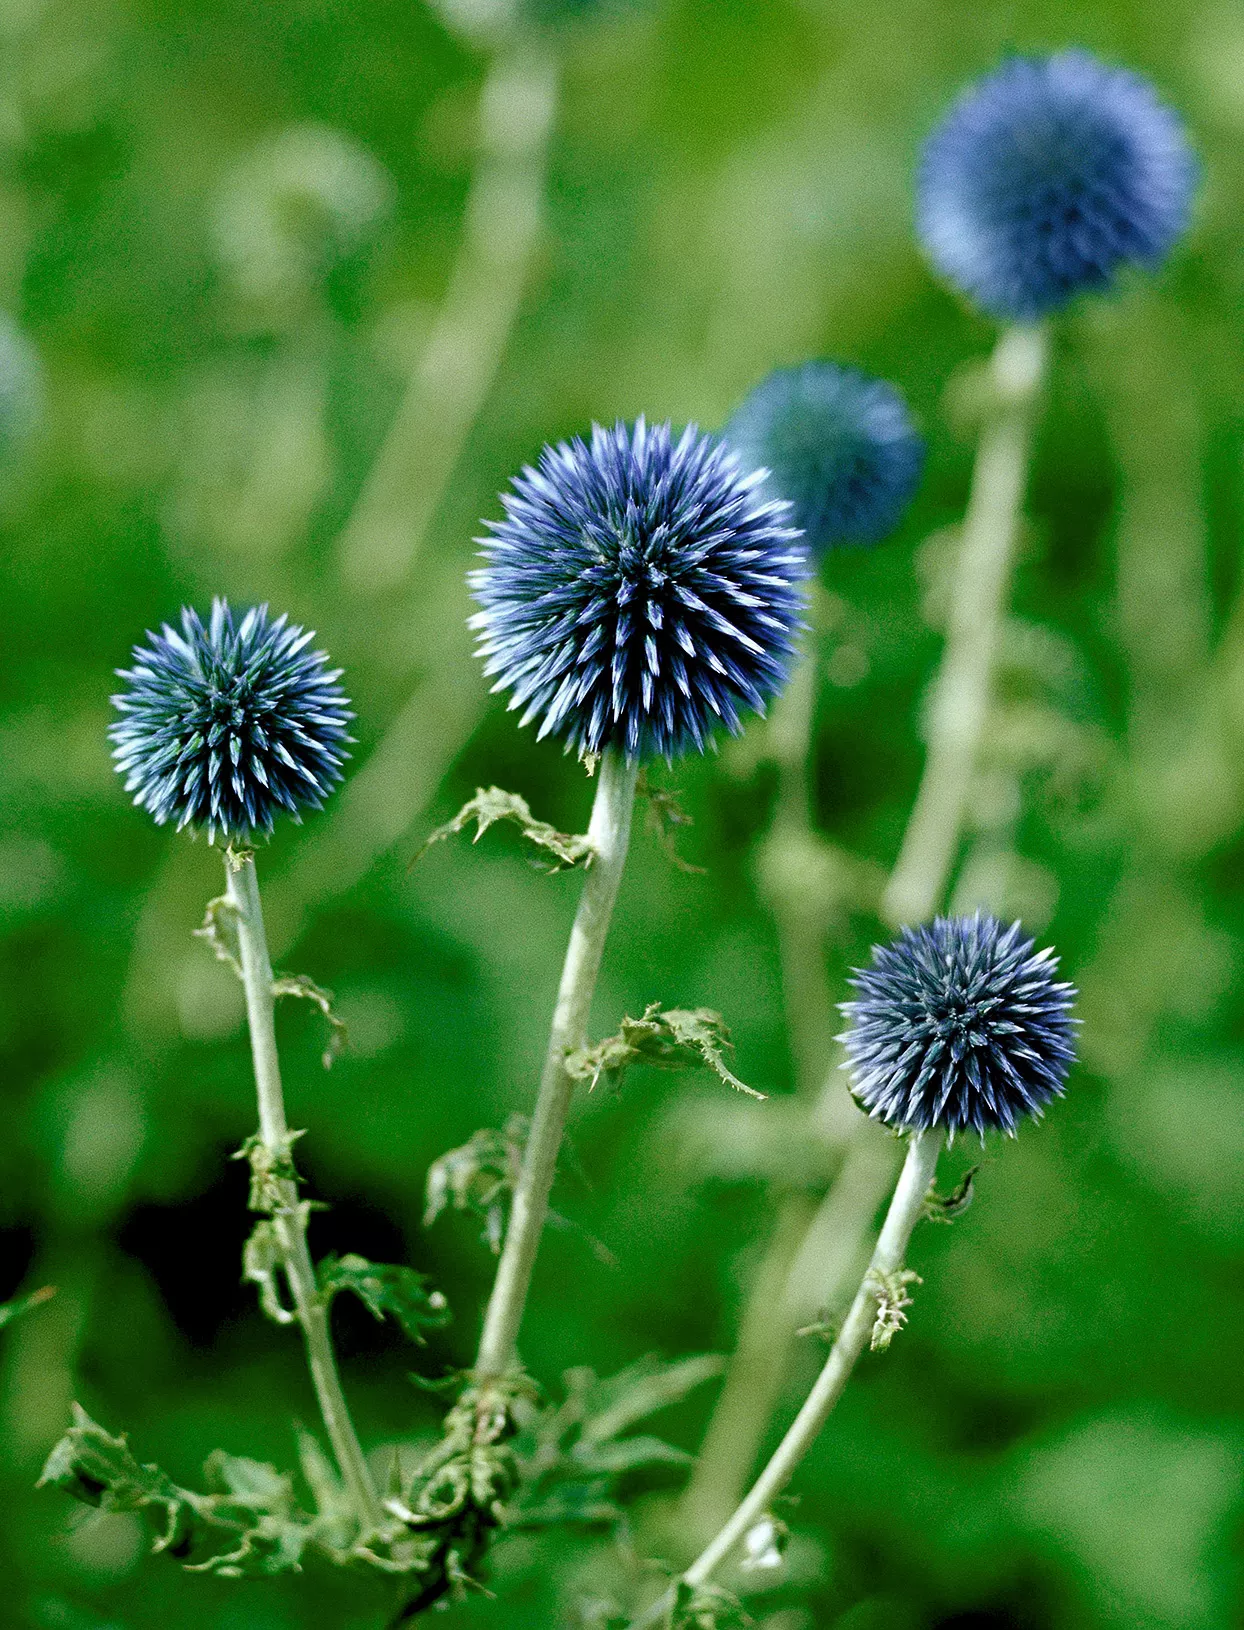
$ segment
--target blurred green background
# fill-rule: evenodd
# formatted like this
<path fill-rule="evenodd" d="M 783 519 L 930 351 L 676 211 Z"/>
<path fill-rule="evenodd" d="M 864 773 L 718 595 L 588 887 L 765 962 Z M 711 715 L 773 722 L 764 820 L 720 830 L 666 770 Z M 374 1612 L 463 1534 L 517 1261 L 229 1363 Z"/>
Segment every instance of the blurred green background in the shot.
<path fill-rule="evenodd" d="M 826 841 L 881 870 L 892 862 L 920 770 L 919 706 L 939 649 L 939 586 L 971 466 L 970 376 L 993 336 L 930 278 L 910 233 L 917 145 L 955 88 L 1007 49 L 1080 43 L 1151 74 L 1190 121 L 1206 168 L 1194 233 L 1159 279 L 1061 322 L 1020 577 L 957 896 L 1017 913 L 1058 947 L 1082 992 L 1083 1064 L 1044 1125 L 986 1151 L 973 1209 L 914 1242 L 923 1282 L 908 1334 L 861 1371 L 796 1481 L 790 1568 L 748 1608 L 770 1630 L 1238 1626 L 1244 1449 L 1244 587 L 1239 566 L 1244 507 L 1244 13 L 1235 5 L 1092 0 L 933 5 L 924 0 L 665 0 L 531 27 L 501 53 L 413 0 L 0 0 L 0 298 L 38 353 L 38 388 L 9 342 L 0 569 L 0 1294 L 53 1282 L 59 1295 L 0 1335 L 0 1623 L 43 1630 L 378 1626 L 388 1599 L 322 1571 L 264 1584 L 197 1578 L 145 1550 L 137 1519 L 93 1515 L 32 1483 L 75 1398 L 185 1483 L 214 1446 L 286 1463 L 313 1404 L 295 1340 L 263 1321 L 238 1276 L 246 1184 L 231 1155 L 255 1122 L 239 990 L 191 932 L 220 883 L 219 854 L 132 811 L 107 760 L 110 677 L 145 629 L 217 593 L 290 611 L 346 668 L 359 719 L 351 781 L 323 815 L 282 831 L 260 858 L 277 963 L 336 990 L 353 1052 L 325 1074 L 315 1014 L 282 1013 L 288 1101 L 319 1212 L 314 1245 L 414 1263 L 448 1291 L 457 1318 L 420 1354 L 351 1305 L 335 1315 L 348 1384 L 366 1444 L 435 1432 L 439 1405 L 406 1378 L 469 1362 L 492 1262 L 470 1217 L 420 1226 L 425 1169 L 439 1153 L 530 1104 L 577 879 L 541 876 L 506 834 L 442 845 L 408 871 L 419 841 L 482 783 L 510 786 L 565 830 L 582 829 L 591 795 L 580 769 L 489 699 L 463 625 L 472 536 L 511 472 L 546 439 L 637 412 L 715 426 L 767 368 L 819 354 L 860 362 L 902 384 L 932 440 L 924 492 L 896 541 L 824 565 L 815 799 Z M 763 725 L 713 758 L 657 771 L 696 819 L 679 843 L 703 874 L 678 872 L 650 836 L 636 843 L 594 1013 L 600 1035 L 650 1000 L 720 1009 L 735 1035 L 739 1074 L 773 1098 L 753 1110 L 709 1076 L 641 1071 L 580 1101 L 524 1333 L 527 1365 L 555 1393 L 562 1368 L 728 1349 L 781 1190 L 817 1179 L 788 1050 L 776 932 L 756 875 L 777 781 Z M 554 1535 L 499 1544 L 488 1598 L 449 1608 L 444 1625 L 546 1629 L 625 1589 L 626 1568 L 606 1539 Z M 834 991 L 879 931 L 865 908 L 817 893 Z M 669 1477 L 635 1489 L 638 1552 L 677 1559 Z M 706 1388 L 655 1426 L 694 1449 L 712 1404 Z M 819 1353 L 805 1340 L 782 1406 L 789 1419 Z"/>

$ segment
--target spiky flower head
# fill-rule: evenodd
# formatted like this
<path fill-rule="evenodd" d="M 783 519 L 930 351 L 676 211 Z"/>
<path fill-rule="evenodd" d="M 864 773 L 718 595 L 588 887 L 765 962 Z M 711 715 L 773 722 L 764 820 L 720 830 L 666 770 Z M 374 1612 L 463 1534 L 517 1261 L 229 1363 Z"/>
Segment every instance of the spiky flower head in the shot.
<path fill-rule="evenodd" d="M 539 735 L 557 734 L 581 754 L 617 747 L 630 759 L 704 749 L 718 725 L 737 732 L 742 709 L 760 710 L 783 683 L 800 618 L 806 562 L 786 504 L 763 496 L 760 473 L 745 474 L 726 445 L 689 427 L 676 442 L 668 425 L 648 427 L 643 419 L 544 449 L 536 468 L 525 468 L 502 499 L 506 515 L 481 542 L 486 565 L 471 573 L 479 654 L 525 724 L 539 718 Z"/>
<path fill-rule="evenodd" d="M 110 727 L 115 765 L 136 802 L 158 822 L 206 828 L 212 842 L 218 832 L 232 845 L 243 846 L 272 831 L 275 816 L 285 810 L 297 820 L 304 809 L 316 809 L 341 778 L 352 714 L 339 683 L 341 670 L 329 670 L 324 653 L 307 649 L 315 634 L 269 616 L 266 605 L 250 609 L 237 625 L 226 601 L 216 598 L 206 627 L 194 609 L 182 609 L 180 632 L 167 625 L 134 650 L 132 669 L 117 671 L 128 687 L 111 700 L 122 717 Z"/>
<path fill-rule="evenodd" d="M 789 500 L 808 547 L 818 553 L 840 544 L 876 542 L 894 530 L 919 483 L 926 451 L 901 394 L 894 386 L 854 367 L 819 360 L 773 371 L 748 394 L 723 431 L 745 468 L 765 467 L 769 473 L 764 486 L 769 495 Z"/>
<path fill-rule="evenodd" d="M 1003 320 L 1034 320 L 1061 307 L 1081 291 L 1104 288 L 1127 263 L 1153 268 L 1166 256 L 1187 226 L 1198 170 L 1184 127 L 1143 77 L 1105 64 L 1081 49 L 1040 57 L 1015 56 L 964 92 L 926 144 L 918 181 L 917 226 L 926 251 L 938 270 L 983 310 Z"/>
<path fill-rule="evenodd" d="M 851 982 L 858 997 L 841 1005 L 849 1024 L 842 1037 L 853 1094 L 869 1115 L 899 1129 L 924 1130 L 937 1127 L 947 1132 L 999 1130 L 1013 1136 L 1021 1117 L 1039 1116 L 1045 1104 L 1062 1093 L 1074 1053 L 1073 986 L 1056 979 L 1057 959 L 1051 949 L 1038 952 L 1017 921 L 1008 928 L 994 917 L 980 914 L 935 920 L 931 925 L 904 929 L 889 946 L 874 948 L 871 967 L 856 972 Z"/>

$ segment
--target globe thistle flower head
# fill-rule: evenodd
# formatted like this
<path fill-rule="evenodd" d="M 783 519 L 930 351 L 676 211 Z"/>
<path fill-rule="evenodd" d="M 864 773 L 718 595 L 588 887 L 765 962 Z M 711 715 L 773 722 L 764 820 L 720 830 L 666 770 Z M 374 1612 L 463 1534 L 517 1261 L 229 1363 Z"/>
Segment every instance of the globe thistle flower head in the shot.
<path fill-rule="evenodd" d="M 1013 1136 L 1023 1116 L 1039 1117 L 1045 1104 L 1062 1093 L 1074 1053 L 1073 986 L 1056 979 L 1057 959 L 1051 950 L 1037 952 L 1017 921 L 1008 929 L 994 917 L 978 913 L 972 917 L 938 918 L 930 925 L 904 929 L 890 946 L 874 948 L 872 964 L 851 979 L 857 998 L 841 1005 L 849 1024 L 842 1036 L 854 1097 L 871 1116 L 904 1131 L 940 1128 L 950 1136 L 970 1128 L 982 1136 L 991 1128 Z"/>
<path fill-rule="evenodd" d="M 1198 170 L 1184 127 L 1145 78 L 1104 64 L 1086 51 L 1067 50 L 1046 57 L 1012 57 L 962 95 L 926 144 L 918 180 L 917 227 L 926 251 L 938 271 L 987 313 L 1004 320 L 1035 320 L 1063 306 L 1081 291 L 1105 288 L 1125 264 L 1152 268 L 1162 261 L 1187 227 Z"/>
<path fill-rule="evenodd" d="M 250 609 L 236 625 L 227 602 L 216 599 L 206 627 L 193 608 L 182 609 L 179 632 L 168 625 L 134 650 L 133 668 L 118 671 L 128 688 L 111 700 L 121 716 L 110 728 L 115 766 L 137 803 L 159 823 L 206 828 L 211 842 L 219 831 L 230 845 L 243 846 L 271 833 L 276 815 L 284 810 L 298 820 L 303 810 L 319 808 L 326 794 L 341 780 L 352 712 L 324 653 L 308 649 L 315 634 L 289 624 L 285 616 L 270 619 L 266 605 Z"/>
<path fill-rule="evenodd" d="M 668 425 L 649 427 L 641 420 L 545 449 L 536 468 L 525 468 L 502 499 L 506 514 L 481 541 L 485 564 L 469 576 L 478 611 L 471 619 L 494 690 L 510 690 L 510 708 L 522 708 L 522 724 L 539 719 L 539 736 L 558 735 L 582 755 L 616 747 L 630 759 L 705 749 L 717 727 L 738 731 L 744 709 L 760 711 L 784 681 L 800 620 L 806 564 L 786 503 L 763 496 L 760 473 L 745 475 L 725 444 L 690 427 L 675 441 Z"/>
<path fill-rule="evenodd" d="M 926 449 L 897 388 L 860 370 L 823 360 L 773 371 L 748 394 L 723 431 L 745 468 L 766 467 L 766 492 L 792 502 L 794 519 L 812 552 L 821 552 L 840 544 L 876 542 L 894 530 L 919 484 Z"/>

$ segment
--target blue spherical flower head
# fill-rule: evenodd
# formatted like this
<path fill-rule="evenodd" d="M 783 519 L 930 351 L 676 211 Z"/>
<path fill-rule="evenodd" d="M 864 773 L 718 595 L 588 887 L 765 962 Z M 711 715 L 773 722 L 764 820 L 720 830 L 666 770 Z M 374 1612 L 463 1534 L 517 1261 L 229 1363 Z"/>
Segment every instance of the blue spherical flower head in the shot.
<path fill-rule="evenodd" d="M 897 388 L 856 368 L 825 361 L 811 361 L 772 372 L 747 395 L 723 432 L 745 468 L 766 467 L 766 492 L 789 500 L 809 548 L 818 553 L 840 544 L 877 542 L 896 528 L 919 483 L 926 449 Z"/>
<path fill-rule="evenodd" d="M 522 724 L 539 718 L 539 735 L 557 734 L 582 755 L 616 747 L 630 759 L 704 749 L 718 726 L 737 732 L 743 709 L 760 711 L 784 681 L 800 620 L 806 564 L 785 504 L 760 493 L 761 473 L 745 474 L 726 445 L 689 427 L 676 442 L 667 425 L 649 428 L 641 418 L 633 427 L 593 428 L 589 443 L 579 439 L 544 449 L 537 468 L 526 467 L 502 500 L 507 516 L 481 542 L 486 563 L 469 577 L 480 611 L 471 618 L 494 690 L 511 690 L 510 708 L 523 708 Z"/>
<path fill-rule="evenodd" d="M 1062 1093 L 1074 1053 L 1073 986 L 1056 978 L 1057 959 L 1051 950 L 1036 952 L 1018 922 L 1007 928 L 994 917 L 978 913 L 974 917 L 938 918 L 929 926 L 903 930 L 892 944 L 874 949 L 872 965 L 851 979 L 857 998 L 841 1005 L 849 1026 L 842 1036 L 854 1097 L 871 1116 L 901 1130 L 985 1131 L 993 1128 L 1013 1136 L 1021 1117 L 1039 1116 L 1045 1104 Z"/>
<path fill-rule="evenodd" d="M 1082 291 L 1103 288 L 1128 263 L 1153 268 L 1166 256 L 1187 226 L 1198 170 L 1183 125 L 1144 78 L 1106 65 L 1084 51 L 1068 50 L 1046 57 L 1015 57 L 966 91 L 925 146 L 918 182 L 917 226 L 925 249 L 937 269 L 985 312 L 1004 320 L 1034 320 L 1056 310 Z"/>
<path fill-rule="evenodd" d="M 326 794 L 341 780 L 352 712 L 324 653 L 307 649 L 315 634 L 289 625 L 285 616 L 270 619 L 266 605 L 249 610 L 237 626 L 226 602 L 217 598 L 206 628 L 194 609 L 182 609 L 180 632 L 167 625 L 134 652 L 132 669 L 118 671 L 128 689 L 111 699 L 122 717 L 110 729 L 115 765 L 136 802 L 158 822 L 206 828 L 212 842 L 218 830 L 232 846 L 245 846 L 272 830 L 275 816 L 284 810 L 298 820 L 302 810 L 319 808 Z"/>

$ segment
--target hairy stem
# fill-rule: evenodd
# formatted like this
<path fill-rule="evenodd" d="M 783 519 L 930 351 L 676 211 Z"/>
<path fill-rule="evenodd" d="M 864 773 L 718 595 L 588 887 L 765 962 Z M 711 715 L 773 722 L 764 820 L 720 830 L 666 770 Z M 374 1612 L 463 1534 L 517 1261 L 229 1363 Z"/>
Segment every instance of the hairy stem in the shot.
<path fill-rule="evenodd" d="M 876 1285 L 878 1278 L 896 1273 L 902 1266 L 908 1243 L 933 1181 L 945 1135 L 939 1130 L 913 1133 L 886 1217 L 865 1274 L 825 1364 L 797 1416 L 751 1489 L 707 1546 L 681 1577 L 690 1586 L 702 1585 L 764 1515 L 787 1484 L 819 1434 L 842 1393 L 855 1364 L 869 1340 L 878 1308 Z M 658 1624 L 674 1599 L 670 1591 L 635 1621 L 632 1630 Z"/>
<path fill-rule="evenodd" d="M 363 1534 L 380 1529 L 384 1519 L 344 1397 L 331 1340 L 326 1306 L 320 1298 L 307 1242 L 307 1211 L 298 1199 L 296 1184 L 287 1177 L 277 1179 L 279 1198 L 273 1221 L 295 1312 L 303 1333 L 309 1367 L 322 1417 L 341 1475 Z M 235 915 L 258 1102 L 260 1137 L 272 1164 L 280 1168 L 288 1163 L 289 1139 L 275 1035 L 273 981 L 253 855 L 228 851 L 225 858 L 227 896 Z"/>
<path fill-rule="evenodd" d="M 557 102 L 557 61 L 549 45 L 523 33 L 495 52 L 481 94 L 479 108 L 480 159 L 467 201 L 463 239 L 445 298 L 407 384 L 388 433 L 338 545 L 343 575 L 352 586 L 372 594 L 390 592 L 406 579 L 498 369 L 519 307 L 542 225 L 547 150 Z"/>
<path fill-rule="evenodd" d="M 992 356 L 989 374 L 992 415 L 981 433 L 957 566 L 952 581 L 946 644 L 931 700 L 926 763 L 913 811 L 882 905 L 882 916 L 892 924 L 923 922 L 934 914 L 942 898 L 958 850 L 976 762 L 988 715 L 991 682 L 1006 606 L 1018 536 L 1037 406 L 1047 363 L 1048 333 L 1043 327 L 1014 327 L 1004 330 Z"/>
<path fill-rule="evenodd" d="M 485 1319 L 475 1370 L 477 1383 L 499 1379 L 511 1367 L 554 1178 L 565 1121 L 575 1083 L 566 1066 L 567 1055 L 586 1044 L 590 1006 L 627 851 L 638 767 L 612 748 L 602 756 L 588 836 L 593 848 L 565 959 L 534 1115 L 515 1191 L 504 1245 Z"/>

